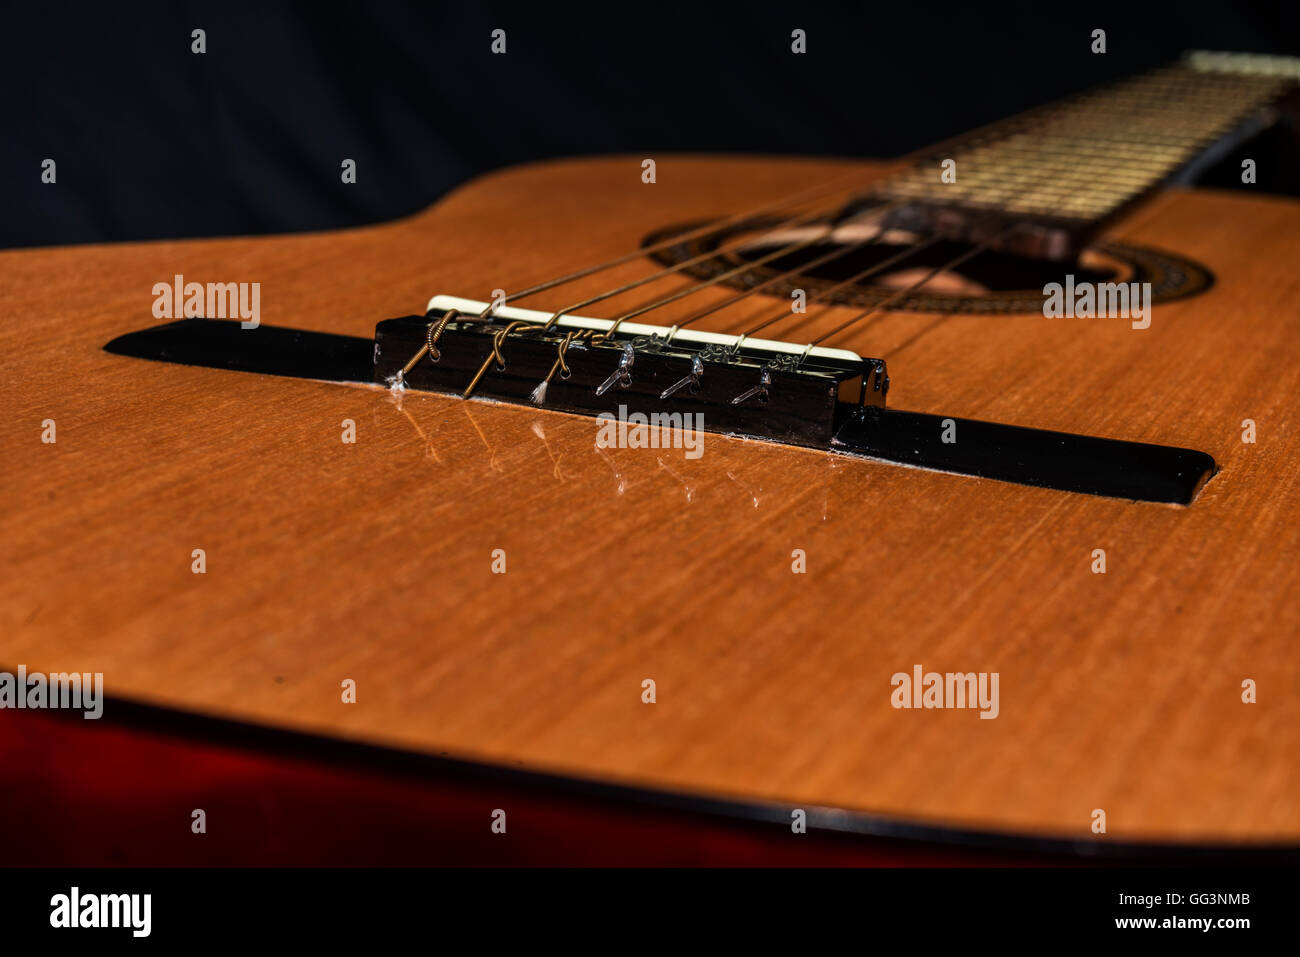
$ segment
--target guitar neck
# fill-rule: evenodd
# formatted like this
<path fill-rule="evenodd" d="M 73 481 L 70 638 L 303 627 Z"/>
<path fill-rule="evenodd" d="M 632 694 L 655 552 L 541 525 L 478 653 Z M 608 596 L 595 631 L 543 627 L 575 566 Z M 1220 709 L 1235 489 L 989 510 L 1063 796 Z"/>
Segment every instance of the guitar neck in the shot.
<path fill-rule="evenodd" d="M 1269 123 L 1273 105 L 1300 80 L 1300 59 L 1194 52 L 1175 65 L 1051 104 L 951 141 L 878 186 L 873 199 L 903 204 L 889 215 L 894 226 L 1059 260 L 1074 256 L 1107 222 L 1158 187 Z"/>

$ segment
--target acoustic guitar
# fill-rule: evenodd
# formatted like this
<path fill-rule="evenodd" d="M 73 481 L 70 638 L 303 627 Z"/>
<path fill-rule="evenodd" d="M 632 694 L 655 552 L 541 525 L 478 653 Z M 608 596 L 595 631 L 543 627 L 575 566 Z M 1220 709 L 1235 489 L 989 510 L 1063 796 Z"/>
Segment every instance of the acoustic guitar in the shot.
<path fill-rule="evenodd" d="M 8 791 L 29 822 L 6 853 L 59 846 L 76 862 L 371 861 L 398 821 L 425 832 L 417 859 L 435 861 L 894 861 L 1054 855 L 1056 859 L 1294 856 L 1300 836 L 1300 486 L 1300 203 L 1265 191 L 1278 169 L 1244 161 L 1236 191 L 1192 186 L 1205 167 L 1291 114 L 1300 61 L 1198 52 L 1171 66 L 1023 114 L 895 161 L 659 155 L 570 159 L 511 168 L 471 181 L 419 214 L 379 227 L 275 237 L 133 243 L 0 252 L 4 428 L 0 670 L 103 677 L 103 721 L 18 707 L 31 682 L 13 683 L 3 719 Z M 276 835 L 307 833 L 316 814 L 312 851 Z"/>

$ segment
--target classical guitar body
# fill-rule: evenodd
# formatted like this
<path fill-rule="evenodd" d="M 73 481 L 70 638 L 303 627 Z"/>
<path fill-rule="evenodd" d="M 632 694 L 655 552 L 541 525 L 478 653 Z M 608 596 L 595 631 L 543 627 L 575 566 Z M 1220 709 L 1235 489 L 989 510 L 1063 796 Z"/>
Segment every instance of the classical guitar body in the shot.
<path fill-rule="evenodd" d="M 172 320 L 157 313 L 157 283 L 258 281 L 261 325 L 371 339 L 380 320 L 423 313 L 432 294 L 482 301 L 654 243 L 665 229 L 689 229 L 827 182 L 883 183 L 899 164 L 817 159 L 660 155 L 649 183 L 636 156 L 571 159 L 511 168 L 473 180 L 418 215 L 389 224 L 329 233 L 2 252 L 3 538 L 0 544 L 0 665 L 44 672 L 103 672 L 108 716 L 116 705 L 209 718 L 323 741 L 539 775 L 647 802 L 768 821 L 784 834 L 798 809 L 818 833 L 961 835 L 965 844 L 1077 847 L 1090 854 L 1211 850 L 1285 852 L 1300 843 L 1300 661 L 1294 644 L 1300 631 L 1300 313 L 1300 202 L 1244 192 L 1168 187 L 1110 221 L 1088 247 L 1104 257 L 1135 249 L 1178 274 L 1148 319 L 1073 317 L 1002 308 L 885 309 L 832 343 L 888 362 L 888 407 L 930 416 L 960 450 L 966 425 L 979 422 L 1193 451 L 1213 459 L 1182 502 L 1104 495 L 706 429 L 694 448 L 672 440 L 607 446 L 592 415 L 497 399 L 487 395 L 331 381 L 127 355 L 104 346 Z M 673 251 L 636 257 L 519 305 L 550 312 L 663 268 Z M 703 322 L 713 332 L 739 334 L 792 298 L 775 284 Z M 839 301 L 792 315 L 773 340 L 809 343 L 862 309 Z M 611 318 L 695 282 L 685 270 L 576 312 Z M 665 328 L 744 289 L 723 282 L 658 308 L 652 321 Z M 951 674 L 972 700 L 953 702 Z"/>

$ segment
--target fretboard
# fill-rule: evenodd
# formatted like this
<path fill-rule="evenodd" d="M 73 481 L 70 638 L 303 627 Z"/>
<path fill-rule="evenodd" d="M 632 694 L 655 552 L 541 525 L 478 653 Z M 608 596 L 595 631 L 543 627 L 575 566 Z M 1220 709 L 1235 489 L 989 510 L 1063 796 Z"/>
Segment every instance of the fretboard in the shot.
<path fill-rule="evenodd" d="M 1027 250 L 1054 258 L 1069 255 L 1115 214 L 1171 178 L 1216 146 L 1260 127 L 1268 117 L 1268 108 L 1300 79 L 1300 59 L 1195 52 L 1176 65 L 1052 104 L 954 140 L 883 184 L 875 191 L 876 198 L 906 202 L 893 221 L 903 227 Z M 998 242 L 1011 230 L 1017 241 Z"/>

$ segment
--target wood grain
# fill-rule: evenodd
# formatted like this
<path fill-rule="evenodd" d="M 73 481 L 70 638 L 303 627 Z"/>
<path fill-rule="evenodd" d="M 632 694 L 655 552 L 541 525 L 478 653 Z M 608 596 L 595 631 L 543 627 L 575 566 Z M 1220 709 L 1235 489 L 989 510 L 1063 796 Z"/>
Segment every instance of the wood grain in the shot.
<path fill-rule="evenodd" d="M 0 254 L 3 535 L 0 550 L 0 667 L 104 672 L 109 694 L 352 739 L 679 792 L 868 811 L 919 822 L 1096 840 L 1290 841 L 1300 838 L 1297 477 L 1300 381 L 1300 203 L 1202 191 L 1162 193 L 1110 234 L 1197 258 L 1219 277 L 1210 293 L 1157 307 L 1148 331 L 1118 321 L 894 313 L 834 342 L 889 360 L 895 407 L 1196 448 L 1213 454 L 1222 469 L 1189 509 L 1131 503 L 950 476 L 709 435 L 698 461 L 677 450 L 596 450 L 591 419 L 481 402 L 152 364 L 101 352 L 109 338 L 152 324 L 152 284 L 172 279 L 261 282 L 262 322 L 369 336 L 377 319 L 418 311 L 435 291 L 484 298 L 627 250 L 663 224 L 730 213 L 849 170 L 882 167 L 831 161 L 658 157 L 658 184 L 641 184 L 639 158 L 563 161 L 507 170 L 469 184 L 425 212 L 394 224 L 327 234 L 13 251 Z M 919 663 L 927 670 L 1000 673 L 1001 715 L 892 709 L 890 675 Z M 773 305 L 757 295 L 710 326 L 736 332 Z M 602 316 L 684 283 L 673 279 L 608 303 Z M 565 290 L 565 302 L 615 282 L 607 274 Z M 207 575 L 191 574 L 191 549 L 206 549 Z M 1109 834 L 1090 833 L 1094 808 L 1107 811 Z M 340 702 L 342 679 L 358 682 L 357 704 Z M 1108 573 L 1091 573 L 1093 549 L 1107 550 Z M 57 445 L 39 440 L 45 418 L 57 420 Z M 1245 678 L 1258 682 L 1258 704 L 1240 701 Z M 642 679 L 657 681 L 657 703 L 641 703 Z M 508 573 L 490 573 L 495 548 L 506 549 Z M 807 574 L 791 573 L 794 548 L 807 551 Z M 805 342 L 817 320 L 780 330 Z M 357 444 L 341 443 L 343 419 L 357 422 Z M 1244 418 L 1257 421 L 1258 443 L 1241 442 Z"/>

